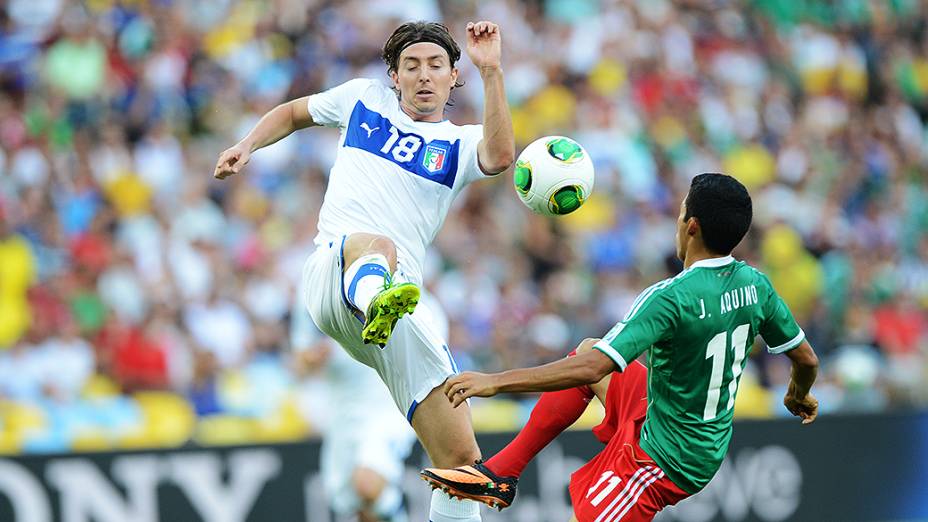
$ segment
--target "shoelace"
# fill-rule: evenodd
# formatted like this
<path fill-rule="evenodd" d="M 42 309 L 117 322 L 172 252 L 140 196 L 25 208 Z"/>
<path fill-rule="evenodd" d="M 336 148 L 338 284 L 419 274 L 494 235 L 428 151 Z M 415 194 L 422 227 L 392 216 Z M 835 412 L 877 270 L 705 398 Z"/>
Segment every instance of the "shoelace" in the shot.
<path fill-rule="evenodd" d="M 384 277 L 384 281 L 383 286 L 381 291 L 384 291 L 388 289 L 393 287 L 393 278 L 391 274 L 387 273 L 386 273 Z"/>

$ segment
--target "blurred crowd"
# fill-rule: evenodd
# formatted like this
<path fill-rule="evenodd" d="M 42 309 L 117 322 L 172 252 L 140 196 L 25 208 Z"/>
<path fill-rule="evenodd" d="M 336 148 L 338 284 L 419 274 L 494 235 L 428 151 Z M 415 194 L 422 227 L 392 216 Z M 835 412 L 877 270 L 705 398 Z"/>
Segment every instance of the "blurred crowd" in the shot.
<path fill-rule="evenodd" d="M 294 355 L 288 335 L 296 284 L 315 235 L 315 221 L 339 138 L 334 130 L 304 130 L 254 155 L 244 174 L 222 182 L 211 179 L 215 158 L 276 104 L 361 76 L 389 80 L 378 52 L 389 33 L 404 20 L 445 20 L 461 43 L 467 20 L 490 19 L 502 26 L 505 76 L 518 146 L 550 133 L 575 137 L 596 163 L 596 193 L 578 213 L 557 220 L 533 215 L 516 199 L 509 174 L 472 185 L 455 206 L 427 259 L 427 287 L 449 314 L 451 349 L 463 369 L 496 370 L 545 362 L 560 357 L 584 337 L 600 336 L 620 318 L 641 289 L 682 269 L 674 254 L 675 219 L 691 178 L 700 172 L 721 171 L 742 179 L 754 195 L 755 225 L 735 254 L 768 272 L 823 360 L 817 393 L 825 413 L 924 408 L 928 402 L 928 67 L 928 2 L 917 0 L 818 2 L 807 0 L 426 0 L 402 1 L 9 0 L 0 9 L 0 452 L 37 451 L 298 438 L 313 431 L 304 385 L 321 357 Z M 786 415 L 779 403 L 790 371 L 785 358 L 768 356 L 759 340 L 742 380 L 736 413 L 743 418 Z M 461 124 L 481 121 L 481 80 L 465 56 L 458 64 L 465 86 L 454 91 L 450 119 Z M 500 416 L 484 425 L 520 427 L 527 408 L 477 406 L 477 415 Z"/>

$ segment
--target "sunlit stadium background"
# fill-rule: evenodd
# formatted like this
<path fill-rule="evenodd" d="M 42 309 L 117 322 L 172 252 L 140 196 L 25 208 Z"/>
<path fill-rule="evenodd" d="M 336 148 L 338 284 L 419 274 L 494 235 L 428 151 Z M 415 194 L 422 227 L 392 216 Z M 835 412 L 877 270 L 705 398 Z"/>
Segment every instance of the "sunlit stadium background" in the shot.
<path fill-rule="evenodd" d="M 733 452 L 713 490 L 670 517 L 685 520 L 928 520 L 928 202 L 928 2 L 917 0 L 539 0 L 392 0 L 331 2 L 307 0 L 9 0 L 0 6 L 0 454 L 0 520 L 330 520 L 313 478 L 318 467 L 317 420 L 339 405 L 312 400 L 324 380 L 288 349 L 291 304 L 337 144 L 337 133 L 317 129 L 299 133 L 255 155 L 244 175 L 221 183 L 210 177 L 217 156 L 278 102 L 319 91 L 358 76 L 387 79 L 379 48 L 396 25 L 410 19 L 444 20 L 461 42 L 466 20 L 489 19 L 502 24 L 506 84 L 519 148 L 541 135 L 567 134 L 586 146 L 596 165 L 596 194 L 577 214 L 554 220 L 531 215 L 516 199 L 509 174 L 472 186 L 457 204 L 428 256 L 427 286 L 450 317 L 450 347 L 462 369 L 497 370 L 554 360 L 581 339 L 606 332 L 641 289 L 681 268 L 673 258 L 674 220 L 691 176 L 711 170 L 733 174 L 751 189 L 755 206 L 754 229 L 735 253 L 769 273 L 823 360 L 816 389 L 824 418 L 800 430 L 780 405 L 790 365 L 756 346 L 740 383 L 736 419 Z M 577 431 L 542 456 L 515 508 L 484 520 L 566 520 L 570 512 L 563 491 L 570 472 L 596 450 L 594 440 Z M 510 432 L 523 426 L 534 397 L 507 397 L 474 402 L 474 427 L 483 432 Z M 458 64 L 466 86 L 454 92 L 453 122 L 479 122 L 482 84 L 465 56 Z M 410 461 L 409 506 L 420 516 L 428 492 L 412 473 L 423 460 L 420 453 Z M 510 436 L 481 437 L 490 453 Z M 594 426 L 598 413 L 592 408 L 579 427 Z"/>

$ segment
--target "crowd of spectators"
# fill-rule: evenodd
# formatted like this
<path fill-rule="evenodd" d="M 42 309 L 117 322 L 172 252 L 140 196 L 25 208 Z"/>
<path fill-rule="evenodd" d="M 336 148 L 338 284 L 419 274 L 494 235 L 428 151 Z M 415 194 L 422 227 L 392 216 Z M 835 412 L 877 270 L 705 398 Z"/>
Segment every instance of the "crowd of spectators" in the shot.
<path fill-rule="evenodd" d="M 584 337 L 600 335 L 622 316 L 640 289 L 681 269 L 673 254 L 676 215 L 691 178 L 702 171 L 734 174 L 752 190 L 755 212 L 753 230 L 735 253 L 768 273 L 824 361 L 817 391 L 824 413 L 924 408 L 928 402 L 928 51 L 927 2 L 919 0 L 816 2 L 809 0 L 451 0 L 379 1 L 10 0 L 0 7 L 0 453 L 245 440 L 285 440 L 312 432 L 303 397 L 308 367 L 289 350 L 288 329 L 296 283 L 315 234 L 315 221 L 339 138 L 334 130 L 304 130 L 254 155 L 244 174 L 220 183 L 211 177 L 216 157 L 276 104 L 360 77 L 388 79 L 378 53 L 387 36 L 402 20 L 444 20 L 461 42 L 466 20 L 488 19 L 501 23 L 506 83 L 518 147 L 549 133 L 572 136 L 586 147 L 596 166 L 595 194 L 578 213 L 556 220 L 533 215 L 516 199 L 509 173 L 472 185 L 455 206 L 428 256 L 426 287 L 442 304 L 450 319 L 450 345 L 461 368 L 491 371 L 558 359 Z M 789 374 L 786 359 L 767 355 L 759 340 L 742 379 L 737 415 L 761 418 L 787 414 L 779 404 Z M 458 64 L 465 86 L 454 91 L 450 119 L 461 124 L 481 121 L 481 80 L 465 56 Z M 516 414 L 502 425 L 522 425 Z"/>

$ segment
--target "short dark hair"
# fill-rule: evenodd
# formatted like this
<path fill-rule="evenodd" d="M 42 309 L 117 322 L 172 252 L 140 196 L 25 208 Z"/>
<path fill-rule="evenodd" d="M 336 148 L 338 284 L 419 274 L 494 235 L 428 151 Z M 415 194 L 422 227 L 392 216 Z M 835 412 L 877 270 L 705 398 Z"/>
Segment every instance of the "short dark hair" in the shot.
<path fill-rule="evenodd" d="M 703 240 L 707 249 L 716 254 L 729 254 L 748 232 L 752 219 L 752 203 L 751 198 L 745 186 L 733 177 L 717 173 L 703 173 L 693 178 L 685 203 L 686 208 L 685 221 L 694 216 L 699 222 Z"/>
<path fill-rule="evenodd" d="M 452 68 L 460 58 L 462 52 L 447 28 L 443 23 L 433 22 L 417 21 L 402 24 L 393 32 L 384 45 L 381 56 L 388 67 L 388 72 L 396 72 L 400 55 L 404 49 L 415 43 L 430 42 L 439 45 L 447 52 Z M 456 83 L 454 88 L 463 85 Z"/>

